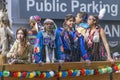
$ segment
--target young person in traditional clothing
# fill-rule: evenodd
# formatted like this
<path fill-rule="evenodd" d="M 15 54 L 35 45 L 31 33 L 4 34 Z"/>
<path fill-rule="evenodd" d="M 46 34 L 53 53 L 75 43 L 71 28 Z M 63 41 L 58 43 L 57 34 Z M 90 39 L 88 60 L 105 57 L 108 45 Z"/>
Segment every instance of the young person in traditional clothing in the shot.
<path fill-rule="evenodd" d="M 40 22 L 41 20 L 41 18 L 37 15 L 35 16 L 30 16 L 29 23 L 31 28 L 32 29 L 28 31 L 30 43 L 33 45 L 35 44 L 36 38 L 38 31 L 40 31 L 41 26 L 42 27 Z"/>
<path fill-rule="evenodd" d="M 89 58 L 86 49 L 85 51 L 84 38 L 82 34 L 81 36 L 81 34 L 76 32 L 74 29 L 74 16 L 71 14 L 67 14 L 65 18 L 65 20 L 63 24 L 63 28 L 59 28 L 58 30 L 62 40 L 64 52 L 64 55 L 63 55 L 65 62 L 78 61 L 80 61 L 80 57 L 81 57 L 85 60 L 87 60 L 85 61 L 89 60 Z"/>
<path fill-rule="evenodd" d="M 29 42 L 27 33 L 27 29 L 23 28 L 25 27 L 19 27 L 21 28 L 17 29 L 16 34 L 16 42 L 15 40 L 14 44 L 7 55 L 8 59 L 8 63 L 10 64 L 19 63 L 26 63 L 26 64 L 31 62 L 31 58 L 30 60 L 32 52 L 32 51 L 31 47 L 32 48 L 30 43 Z"/>
<path fill-rule="evenodd" d="M 28 31 L 28 34 L 29 40 L 33 47 L 34 49 L 34 45 L 36 41 L 37 33 L 41 30 L 43 30 L 43 26 L 41 24 L 41 20 L 40 16 L 36 15 L 34 16 L 30 16 L 29 23 L 31 28 L 32 29 Z M 34 51 L 32 57 L 32 62 L 34 62 L 35 61 L 34 56 Z"/>
<path fill-rule="evenodd" d="M 107 41 L 105 33 L 102 27 L 98 24 L 98 19 L 99 21 L 98 16 L 92 15 L 91 14 L 88 18 L 88 23 L 89 27 L 86 32 L 85 37 L 86 44 L 87 46 L 87 50 L 89 54 L 91 62 L 92 61 L 99 61 L 104 60 L 101 58 L 106 56 L 108 61 L 114 62 L 113 61 L 113 59 L 111 58 L 109 46 Z M 103 51 L 103 45 L 101 48 L 101 43 L 102 41 L 105 48 L 107 54 L 106 55 Z"/>
<path fill-rule="evenodd" d="M 55 27 L 54 29 L 55 25 L 55 24 L 53 20 L 51 19 L 45 19 L 44 24 L 44 31 L 40 31 L 37 36 L 37 41 L 34 48 L 34 54 L 35 62 L 33 63 L 39 63 L 43 62 L 50 63 L 54 63 L 56 59 L 55 55 L 57 55 L 57 59 L 58 61 L 62 61 L 62 53 L 60 48 L 62 45 L 62 43 L 61 43 L 59 35 L 57 33 Z"/>
<path fill-rule="evenodd" d="M 89 26 L 87 23 L 87 20 L 88 16 L 86 12 L 81 12 L 77 13 L 77 14 L 75 18 L 75 22 L 76 26 L 75 27 L 77 32 L 78 30 L 78 33 L 81 33 L 84 37 L 86 30 Z"/>

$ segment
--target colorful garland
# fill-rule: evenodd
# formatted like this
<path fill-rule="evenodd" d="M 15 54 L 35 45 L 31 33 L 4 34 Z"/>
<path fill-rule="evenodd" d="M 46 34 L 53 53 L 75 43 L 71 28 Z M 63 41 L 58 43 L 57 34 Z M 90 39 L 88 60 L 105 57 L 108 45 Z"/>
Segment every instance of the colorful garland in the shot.
<path fill-rule="evenodd" d="M 38 71 L 31 71 L 33 72 L 26 71 L 22 71 L 20 72 L 16 71 L 12 72 L 4 70 L 5 71 L 0 71 L 0 77 L 11 77 L 18 78 L 16 77 L 21 78 L 33 78 L 37 77 L 42 78 L 48 78 L 55 77 L 60 78 L 60 77 L 64 78 L 68 76 L 73 76 L 73 77 L 77 76 L 81 76 L 94 75 L 104 74 L 108 73 L 108 74 L 113 72 L 120 73 L 120 64 L 116 64 L 111 67 L 108 66 L 96 69 L 87 69 L 81 68 L 83 69 L 79 69 L 71 70 L 73 69 L 69 70 L 61 71 L 57 72 L 53 71 L 44 71 L 46 72 Z"/>

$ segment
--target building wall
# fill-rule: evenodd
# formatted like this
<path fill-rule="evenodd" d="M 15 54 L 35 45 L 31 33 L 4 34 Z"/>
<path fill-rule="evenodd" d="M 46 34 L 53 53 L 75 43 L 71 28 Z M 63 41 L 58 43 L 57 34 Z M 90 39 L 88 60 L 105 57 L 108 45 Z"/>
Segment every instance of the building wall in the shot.
<path fill-rule="evenodd" d="M 109 16 L 107 17 L 105 16 L 105 19 L 104 19 L 100 21 L 101 26 L 102 25 L 102 27 L 104 28 L 109 44 L 110 45 L 112 51 L 111 52 L 114 53 L 114 52 L 119 52 L 120 53 L 120 50 L 118 49 L 120 47 L 120 24 L 119 23 L 120 23 L 120 16 L 116 16 L 117 17 L 115 21 L 115 17 L 113 16 L 112 17 L 109 17 Z M 6 6 L 7 9 L 8 9 L 9 18 L 10 18 L 13 30 L 15 32 L 17 28 L 19 27 L 20 25 L 25 25 L 26 26 L 26 28 L 31 28 L 29 27 L 29 16 L 28 15 L 26 15 L 27 14 L 19 11 L 24 11 L 24 9 L 27 9 L 25 8 L 26 7 L 26 5 L 19 4 L 20 2 L 19 2 L 20 0 L 6 0 L 7 3 L 9 3 Z M 56 18 L 54 18 L 55 15 L 54 12 L 49 14 L 47 12 L 44 12 L 43 14 L 41 14 L 42 12 L 38 12 L 37 11 L 35 13 L 33 11 L 29 12 L 29 15 L 33 15 L 33 14 L 36 15 L 37 14 L 37 15 L 40 15 L 42 17 L 42 22 L 41 23 L 43 23 L 43 22 L 45 18 L 49 18 L 49 17 L 52 17 L 52 19 L 54 19 L 55 22 L 57 24 L 58 27 L 61 27 L 64 20 L 64 18 L 61 19 L 60 18 L 57 19 Z M 68 12 L 64 12 L 64 13 L 58 13 L 57 15 L 60 17 L 63 17 L 63 15 L 66 15 Z M 22 13 L 22 15 L 25 14 L 24 16 L 26 16 L 25 18 L 22 18 L 20 15 L 21 15 L 21 13 Z M 27 0 L 27 1 L 40 1 L 40 0 Z M 45 14 L 49 15 L 49 17 L 47 16 L 47 17 L 43 17 L 43 15 L 45 16 Z M 23 10 L 20 10 L 21 8 L 20 8 L 21 5 L 24 6 L 22 7 Z M 60 0 L 56 0 L 60 2 Z M 119 6 L 118 6 L 118 10 L 119 10 Z M 22 1 L 25 1 L 25 0 L 22 0 Z M 44 0 L 41 0 L 41 1 L 44 1 Z M 102 3 L 99 4 L 102 5 Z M 107 15 L 110 15 L 107 13 Z M 47 0 L 45 0 L 46 2 Z M 54 2 L 55 0 L 53 0 Z M 62 2 L 63 0 L 61 0 Z M 87 2 L 86 4 L 88 4 Z M 119 3 L 117 5 L 119 5 Z M 62 16 L 61 14 L 63 14 Z M 61 15 L 61 16 L 59 16 L 59 15 Z M 75 1 L 78 1 L 78 0 Z M 58 14 L 60 14 L 58 15 Z M 75 14 L 74 15 L 75 16 Z M 49 0 L 48 0 L 49 1 Z M 52 0 L 51 0 L 52 1 Z M 71 0 L 70 1 L 71 1 Z M 117 0 L 116 1 L 117 1 Z M 66 2 L 66 1 L 65 2 Z M 78 10 L 77 10 L 78 11 Z M 75 12 L 76 13 L 76 12 Z M 97 14 L 97 13 L 96 13 Z M 117 50 L 116 49 L 117 49 Z"/>

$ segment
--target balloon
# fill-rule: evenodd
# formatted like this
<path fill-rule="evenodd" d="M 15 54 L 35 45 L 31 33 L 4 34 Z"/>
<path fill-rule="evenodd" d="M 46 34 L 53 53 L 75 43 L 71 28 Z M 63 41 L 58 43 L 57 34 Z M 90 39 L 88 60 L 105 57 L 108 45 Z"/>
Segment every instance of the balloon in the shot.
<path fill-rule="evenodd" d="M 3 76 L 3 72 L 0 71 L 0 77 L 2 77 Z"/>
<path fill-rule="evenodd" d="M 77 74 L 77 72 L 75 71 L 73 71 L 72 76 L 76 76 Z"/>
<path fill-rule="evenodd" d="M 65 78 L 67 76 L 66 71 L 63 71 L 62 73 L 62 77 Z"/>
<path fill-rule="evenodd" d="M 98 69 L 99 73 L 102 74 L 103 74 L 103 73 L 102 69 Z"/>
<path fill-rule="evenodd" d="M 103 73 L 106 73 L 107 72 L 107 68 L 102 68 Z"/>
<path fill-rule="evenodd" d="M 18 73 L 17 72 L 13 72 L 13 77 L 17 77 Z"/>
<path fill-rule="evenodd" d="M 99 72 L 97 68 L 95 71 L 95 74 L 99 74 Z"/>
<path fill-rule="evenodd" d="M 88 69 L 86 69 L 86 75 L 90 75 L 90 70 Z"/>
<path fill-rule="evenodd" d="M 22 76 L 21 72 L 17 72 L 17 77 L 21 77 Z"/>
<path fill-rule="evenodd" d="M 22 72 L 21 75 L 22 73 L 22 77 L 26 77 L 27 76 L 27 72 Z"/>
<path fill-rule="evenodd" d="M 46 77 L 46 73 L 44 72 L 43 71 L 44 79 Z"/>
<path fill-rule="evenodd" d="M 78 72 L 78 70 L 76 70 L 73 72 L 73 76 L 76 76 Z"/>
<path fill-rule="evenodd" d="M 94 69 L 90 70 L 90 75 L 93 75 L 94 74 L 94 70 L 92 70 Z"/>
<path fill-rule="evenodd" d="M 49 72 L 49 73 L 51 77 L 54 77 L 55 73 L 52 71 Z"/>
<path fill-rule="evenodd" d="M 120 64 L 118 64 L 118 68 L 120 71 Z"/>
<path fill-rule="evenodd" d="M 29 78 L 33 78 L 35 76 L 33 72 L 31 72 L 29 76 Z"/>
<path fill-rule="evenodd" d="M 81 69 L 81 75 L 85 75 L 85 69 Z"/>
<path fill-rule="evenodd" d="M 76 76 L 80 76 L 80 71 L 79 69 L 76 75 Z"/>
<path fill-rule="evenodd" d="M 26 78 L 29 78 L 30 74 L 29 70 L 28 72 L 27 70 L 27 74 Z"/>
<path fill-rule="evenodd" d="M 116 71 L 118 71 L 119 70 L 117 65 L 114 65 L 113 69 Z"/>
<path fill-rule="evenodd" d="M 59 77 L 62 77 L 62 72 L 60 70 L 59 75 Z"/>
<path fill-rule="evenodd" d="M 50 73 L 48 72 L 46 72 L 46 78 L 50 78 Z"/>
<path fill-rule="evenodd" d="M 36 76 L 40 76 L 41 72 L 40 71 L 36 71 Z"/>
<path fill-rule="evenodd" d="M 111 73 L 113 70 L 111 67 L 107 67 L 107 73 Z"/>
<path fill-rule="evenodd" d="M 42 73 L 41 72 L 40 78 L 44 78 L 44 74 Z"/>
<path fill-rule="evenodd" d="M 68 70 L 68 76 L 72 76 L 73 70 Z"/>
<path fill-rule="evenodd" d="M 3 70 L 3 77 L 8 77 L 10 74 L 10 72 L 5 70 L 4 72 Z"/>

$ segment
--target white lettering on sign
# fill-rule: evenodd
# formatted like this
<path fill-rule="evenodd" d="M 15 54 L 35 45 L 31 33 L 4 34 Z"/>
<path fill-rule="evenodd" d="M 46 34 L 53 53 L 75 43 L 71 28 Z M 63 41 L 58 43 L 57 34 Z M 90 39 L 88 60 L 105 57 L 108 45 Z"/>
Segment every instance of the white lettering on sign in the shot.
<path fill-rule="evenodd" d="M 107 9 L 106 10 L 106 13 L 109 14 L 114 17 L 114 16 L 118 16 L 119 12 L 117 11 L 119 11 L 118 6 L 119 8 L 118 3 L 114 4 L 116 3 L 111 4 L 105 3 L 102 2 L 104 1 L 92 1 L 85 3 L 87 2 L 80 2 L 80 0 L 70 0 L 70 1 L 69 3 L 65 2 L 61 2 L 61 0 L 27 0 L 27 5 L 26 3 L 27 9 L 27 11 L 34 10 L 38 12 L 66 12 L 73 13 L 77 11 L 84 11 L 90 13 L 99 13 L 99 11 L 103 8 Z"/>
<path fill-rule="evenodd" d="M 120 35 L 120 25 L 114 25 L 108 26 L 110 25 L 105 25 L 104 30 L 107 36 L 108 35 L 110 37 L 118 37 L 119 39 Z"/>
<path fill-rule="evenodd" d="M 30 11 L 30 7 L 33 7 L 35 5 L 35 1 L 33 0 L 27 0 L 27 11 Z"/>
<path fill-rule="evenodd" d="M 35 2 L 35 0 L 27 0 L 27 11 L 31 11 L 29 10 L 35 7 L 36 11 L 39 11 L 44 12 L 42 11 L 49 12 L 66 12 L 67 10 L 67 4 L 65 3 L 60 3 L 59 0 L 52 0 L 52 2 L 47 1 L 49 0 L 45 0 L 42 2 Z"/>
<path fill-rule="evenodd" d="M 105 4 L 101 1 L 100 0 L 97 4 L 95 1 L 93 1 L 89 3 L 80 3 L 79 0 L 71 0 L 71 11 L 74 12 L 79 9 L 79 11 L 84 11 L 90 13 L 91 12 L 95 13 L 99 13 L 99 11 L 103 8 L 107 9 L 106 10 L 106 14 L 107 13 L 111 14 L 111 16 L 117 16 L 118 14 L 118 10 L 119 12 L 118 8 L 118 4 Z"/>

